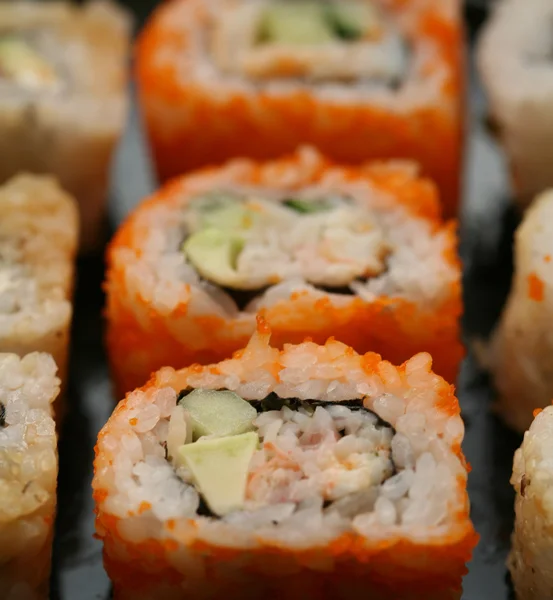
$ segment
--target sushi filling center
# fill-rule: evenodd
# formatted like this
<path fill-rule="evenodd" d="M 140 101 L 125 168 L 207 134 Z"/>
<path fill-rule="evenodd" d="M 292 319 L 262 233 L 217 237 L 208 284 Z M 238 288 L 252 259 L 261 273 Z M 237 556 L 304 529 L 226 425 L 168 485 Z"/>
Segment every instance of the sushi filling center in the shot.
<path fill-rule="evenodd" d="M 291 278 L 300 277 L 312 284 L 332 288 L 347 286 L 353 282 L 377 276 L 384 272 L 390 248 L 370 212 L 355 205 L 350 198 L 339 196 L 309 196 L 303 195 L 269 198 L 262 195 L 216 192 L 192 199 L 184 214 L 186 238 L 182 246 L 186 259 L 204 279 L 217 285 L 236 290 L 258 290 Z"/>
<path fill-rule="evenodd" d="M 396 85 L 404 76 L 406 68 L 406 50 L 404 41 L 387 14 L 371 0 L 257 0 L 238 7 L 234 4 L 222 10 L 217 18 L 212 40 L 212 52 L 214 61 L 223 72 L 236 74 L 255 79 L 282 78 L 303 78 L 316 81 L 338 81 L 365 80 L 381 82 L 387 85 Z"/>
<path fill-rule="evenodd" d="M 171 416 L 167 441 L 167 455 L 181 480 L 196 489 L 200 498 L 198 513 L 217 518 L 236 518 L 236 513 L 275 509 L 269 519 L 274 525 L 308 504 L 318 503 L 325 513 L 335 512 L 341 517 L 348 518 L 373 512 L 378 502 L 390 502 L 389 496 L 396 499 L 407 493 L 414 474 L 412 469 L 403 467 L 398 471 L 393 459 L 394 428 L 364 407 L 361 400 L 337 403 L 280 398 L 273 393 L 263 400 L 247 401 L 229 390 L 197 390 L 181 392 L 178 404 Z"/>
<path fill-rule="evenodd" d="M 28 90 L 57 90 L 61 84 L 61 80 L 55 68 L 39 49 L 40 44 L 34 43 L 33 36 L 27 36 L 19 34 L 0 34 L 0 83 L 4 83 Z"/>

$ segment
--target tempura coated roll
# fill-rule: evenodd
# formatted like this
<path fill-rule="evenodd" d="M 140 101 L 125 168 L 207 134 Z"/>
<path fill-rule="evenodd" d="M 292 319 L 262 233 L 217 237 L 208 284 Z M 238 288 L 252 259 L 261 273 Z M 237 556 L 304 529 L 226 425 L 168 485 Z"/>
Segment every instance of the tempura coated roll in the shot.
<path fill-rule="evenodd" d="M 160 5 L 139 37 L 136 68 L 139 96 L 158 173 L 163 180 L 189 170 L 243 157 L 266 160 L 294 151 L 300 144 L 310 144 L 338 162 L 357 164 L 373 159 L 410 159 L 421 163 L 424 174 L 437 181 L 447 216 L 457 214 L 463 141 L 464 102 L 463 41 L 460 0 L 425 0 L 419 3 L 396 0 L 177 0 Z"/>
<path fill-rule="evenodd" d="M 127 63 L 129 52 L 130 20 L 127 14 L 110 1 L 93 0 L 80 7 L 66 2 L 39 2 L 38 1 L 0 2 L 0 183 L 22 171 L 54 175 L 79 204 L 82 226 L 81 246 L 84 251 L 96 250 L 102 242 L 111 161 L 126 120 L 127 108 Z"/>
<path fill-rule="evenodd" d="M 528 428 L 531 422 L 534 408 L 548 406 L 553 396 L 553 372 L 551 368 L 551 356 L 553 352 L 553 332 L 551 324 L 553 315 L 553 191 L 548 191 L 537 198 L 526 214 L 516 233 L 515 246 L 515 271 L 508 301 L 492 339 L 487 365 L 492 373 L 499 398 L 498 408 L 502 416 L 510 426 L 522 432 Z"/>
<path fill-rule="evenodd" d="M 56 506 L 56 492 L 58 469 L 56 430 L 52 414 L 52 405 L 60 390 L 60 381 L 56 376 L 56 366 L 51 356 L 43 353 L 32 353 L 23 358 L 10 354 L 0 354 L 0 597 L 4 600 L 48 600 L 50 587 L 50 567 Z"/>
<path fill-rule="evenodd" d="M 551 106 L 553 102 L 553 66 L 551 62 L 551 32 L 549 24 L 553 16 L 553 5 L 550 0 L 499 0 L 492 5 L 492 13 L 483 30 L 477 49 L 477 62 L 481 78 L 488 97 L 490 114 L 494 130 L 505 151 L 509 162 L 513 187 L 518 205 L 525 209 L 535 196 L 553 185 L 553 121 L 551 117 Z"/>
<path fill-rule="evenodd" d="M 74 261 L 78 237 L 78 216 L 75 202 L 51 178 L 45 177 L 21 175 L 0 187 L 0 352 L 12 352 L 22 356 L 34 351 L 46 352 L 52 355 L 59 369 L 63 381 L 66 375 L 72 313 L 72 296 L 75 266 Z"/>
<path fill-rule="evenodd" d="M 455 225 L 441 221 L 437 194 L 431 182 L 418 177 L 413 164 L 377 163 L 349 169 L 332 164 L 312 150 L 306 149 L 289 158 L 261 164 L 242 160 L 174 180 L 137 208 L 118 231 L 108 250 L 107 292 L 108 348 L 113 374 L 120 395 L 143 384 L 152 372 L 164 366 L 182 367 L 194 363 L 205 364 L 222 360 L 246 344 L 255 327 L 255 315 L 262 310 L 272 327 L 274 343 L 301 342 L 307 336 L 321 344 L 331 335 L 361 352 L 372 350 L 399 364 L 420 350 L 433 353 L 437 372 L 454 381 L 463 352 L 459 337 L 459 317 L 462 309 Z"/>
<path fill-rule="evenodd" d="M 261 318 L 256 332 L 246 348 L 219 364 L 182 369 L 162 368 L 145 387 L 132 392 L 120 403 L 98 437 L 93 482 L 97 534 L 104 543 L 104 562 L 118 600 L 202 598 L 272 598 L 444 600 L 461 598 L 461 581 L 477 537 L 469 518 L 469 503 L 466 490 L 467 468 L 461 449 L 464 429 L 453 387 L 431 371 L 431 357 L 424 352 L 396 368 L 373 353 L 358 355 L 353 349 L 333 339 L 321 346 L 311 342 L 285 346 L 281 352 L 269 344 L 270 330 Z"/>

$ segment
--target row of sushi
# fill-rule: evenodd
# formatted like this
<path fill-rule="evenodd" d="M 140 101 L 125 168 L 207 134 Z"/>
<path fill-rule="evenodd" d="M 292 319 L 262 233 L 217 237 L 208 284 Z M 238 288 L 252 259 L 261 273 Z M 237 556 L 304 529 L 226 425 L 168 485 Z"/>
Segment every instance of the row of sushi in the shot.
<path fill-rule="evenodd" d="M 245 596 L 343 598 L 359 593 L 378 598 L 459 598 L 463 573 L 477 538 L 469 518 L 466 465 L 461 449 L 464 428 L 452 386 L 464 351 L 460 341 L 461 287 L 455 223 L 442 221 L 438 190 L 447 217 L 457 211 L 463 123 L 462 31 L 459 2 L 451 0 L 364 2 L 177 0 L 161 5 L 140 37 L 136 58 L 138 89 L 155 161 L 162 180 L 202 167 L 165 185 L 128 217 L 109 246 L 106 282 L 107 349 L 118 397 L 123 398 L 97 439 L 94 483 L 98 535 L 104 542 L 104 562 L 119 599 Z M 92 249 L 99 239 L 110 159 L 125 119 L 130 18 L 112 4 L 96 1 L 81 8 L 24 2 L 0 5 L 0 89 L 7 104 L 0 165 L 3 180 L 22 170 L 54 174 L 66 192 L 48 177 L 18 175 L 0 189 L 0 339 L 0 363 L 0 597 L 15 600 L 46 598 L 57 474 L 56 429 L 64 414 L 63 396 L 52 406 L 66 380 L 74 260 L 81 226 L 81 249 Z M 545 198 L 530 210 L 516 240 L 520 255 L 512 295 L 487 358 L 496 378 L 508 421 L 524 431 L 537 405 L 545 406 L 553 396 L 547 364 L 550 268 L 546 217 L 553 204 Z M 516 458 L 517 521 L 511 567 L 519 598 L 549 598 L 547 483 L 552 408 L 538 415 Z M 531 144 L 528 129 L 511 135 L 498 107 L 494 113 L 509 141 L 517 183 L 525 181 L 524 165 L 515 161 L 522 142 Z M 493 33 L 523 1 L 504 0 L 481 47 L 494 47 Z M 532 17 L 541 21 L 549 2 L 533 1 Z M 308 143 L 289 157 L 268 160 Z"/>
<path fill-rule="evenodd" d="M 231 592 L 253 598 L 300 589 L 302 597 L 342 598 L 368 592 L 376 598 L 459 598 L 462 574 L 478 538 L 470 521 L 466 487 L 468 467 L 461 451 L 464 427 L 452 384 L 463 355 L 458 324 L 461 307 L 460 270 L 453 227 L 440 219 L 436 188 L 407 163 L 371 163 L 355 168 L 335 165 L 307 147 L 290 157 L 264 163 L 241 160 L 173 180 L 139 206 L 118 231 L 109 248 L 106 280 L 108 353 L 120 403 L 99 436 L 96 451 L 94 490 L 97 535 L 104 541 L 104 562 L 118 598 L 181 598 L 188 593 L 215 599 Z M 46 598 L 57 472 L 56 437 L 52 406 L 65 379 L 78 218 L 74 201 L 49 177 L 19 176 L 0 189 L 1 306 L 0 367 L 0 597 L 12 600 Z M 548 325 L 552 286 L 553 191 L 534 202 L 517 234 L 517 263 L 513 290 L 488 355 L 508 423 L 523 431 L 531 421 L 533 407 L 547 405 L 553 396 L 548 357 L 552 345 Z M 551 586 L 547 558 L 551 545 L 548 482 L 552 476 L 553 406 L 539 413 L 516 456 L 512 482 L 517 490 L 517 521 L 510 566 L 520 599 L 548 598 Z M 54 407 L 59 425 L 63 416 L 63 399 Z"/>

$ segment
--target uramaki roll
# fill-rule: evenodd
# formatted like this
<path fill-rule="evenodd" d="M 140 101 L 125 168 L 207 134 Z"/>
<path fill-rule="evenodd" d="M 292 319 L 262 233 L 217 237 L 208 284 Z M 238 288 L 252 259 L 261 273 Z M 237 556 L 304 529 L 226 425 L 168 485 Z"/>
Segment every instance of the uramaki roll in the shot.
<path fill-rule="evenodd" d="M 47 600 L 49 596 L 49 581 L 53 531 L 55 516 L 58 467 L 56 433 L 52 413 L 52 405 L 60 390 L 60 381 L 56 376 L 56 366 L 51 356 L 43 353 L 32 353 L 23 358 L 10 354 L 0 354 L 0 597 L 4 600 Z"/>
<path fill-rule="evenodd" d="M 104 543 L 104 564 L 113 582 L 116 600 L 203 598 L 347 598 L 442 600 L 461 597 L 461 580 L 477 538 L 469 517 L 469 502 L 466 490 L 467 468 L 461 449 L 464 429 L 453 387 L 431 371 L 431 356 L 422 352 L 398 368 L 371 352 L 360 356 L 350 347 L 331 339 L 322 347 L 312 342 L 285 346 L 281 352 L 269 344 L 270 330 L 261 318 L 257 330 L 246 348 L 227 361 L 204 367 L 198 365 L 178 371 L 162 368 L 145 387 L 126 395 L 100 433 L 96 449 L 93 486 L 97 514 L 96 531 Z"/>
<path fill-rule="evenodd" d="M 498 394 L 498 408 L 502 416 L 510 426 L 523 433 L 531 425 L 534 407 L 547 407 L 553 397 L 553 372 L 551 368 L 551 357 L 553 350 L 553 341 L 551 325 L 553 317 L 553 191 L 548 191 L 538 197 L 527 212 L 515 235 L 515 256 L 514 275 L 510 294 L 496 330 L 493 335 L 489 354 L 486 358 L 487 366 L 492 374 Z"/>
<path fill-rule="evenodd" d="M 82 224 L 81 244 L 84 251 L 92 250 L 101 243 L 111 159 L 125 123 L 127 108 L 127 65 L 130 43 L 129 16 L 112 3 L 105 0 L 93 0 L 80 7 L 64 2 L 38 2 L 26 0 L 18 2 L 0 2 L 0 183 L 22 171 L 54 175 L 66 190 L 78 200 Z"/>
<path fill-rule="evenodd" d="M 78 215 L 75 201 L 49 177 L 21 175 L 0 187 L 0 352 L 11 352 L 23 356 L 34 351 L 46 352 L 52 355 L 59 369 L 60 376 L 65 382 L 72 313 L 72 294 L 75 268 L 74 261 L 78 238 Z"/>
<path fill-rule="evenodd" d="M 460 0 L 426 0 L 419 2 L 392 0 L 177 0 L 160 5 L 141 35 L 137 50 L 136 76 L 141 103 L 158 172 L 163 180 L 191 169 L 220 163 L 233 157 L 274 158 L 294 150 L 301 143 L 311 144 L 338 162 L 358 164 L 369 159 L 401 158 L 414 159 L 422 165 L 424 174 L 437 181 L 448 217 L 456 214 L 459 197 L 463 138 L 463 42 Z"/>
<path fill-rule="evenodd" d="M 434 185 L 416 176 L 416 168 L 411 164 L 380 163 L 348 168 L 333 165 L 311 150 L 304 149 L 291 158 L 260 164 L 244 160 L 186 176 L 168 184 L 141 205 L 122 226 L 109 247 L 107 279 L 107 342 L 113 374 L 120 395 L 144 384 L 152 372 L 164 366 L 182 367 L 194 363 L 206 364 L 227 358 L 236 350 L 244 346 L 254 330 L 256 313 L 261 309 L 272 326 L 274 343 L 301 342 L 307 335 L 320 344 L 332 335 L 361 352 L 373 350 L 398 364 L 421 350 L 433 353 L 437 373 L 454 381 L 463 352 L 459 339 L 459 317 L 461 312 L 460 271 L 453 223 L 443 224 Z"/>
<path fill-rule="evenodd" d="M 553 557 L 553 504 L 551 492 L 553 481 L 553 407 L 549 406 L 539 413 L 524 436 L 524 441 L 515 454 L 513 472 L 511 482 L 516 491 L 515 510 L 516 514 L 511 553 L 509 559 L 509 567 L 518 600 L 548 600 L 552 597 L 553 583 L 553 574 L 551 568 Z"/>

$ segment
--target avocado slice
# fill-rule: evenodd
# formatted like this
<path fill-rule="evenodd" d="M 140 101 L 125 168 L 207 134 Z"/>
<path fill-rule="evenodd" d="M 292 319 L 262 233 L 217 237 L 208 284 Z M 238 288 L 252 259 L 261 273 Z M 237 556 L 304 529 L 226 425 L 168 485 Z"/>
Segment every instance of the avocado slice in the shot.
<path fill-rule="evenodd" d="M 373 28 L 377 21 L 374 9 L 370 5 L 365 2 L 344 2 L 343 1 L 330 3 L 327 8 L 327 14 L 330 24 L 338 38 L 353 41 L 365 37 L 365 34 Z"/>
<path fill-rule="evenodd" d="M 205 228 L 215 228 L 221 230 L 243 230 L 251 228 L 254 222 L 255 216 L 254 211 L 247 209 L 243 202 L 230 194 L 221 193 L 210 195 L 194 201 L 190 206 L 191 209 L 196 210 L 199 214 L 200 227 Z"/>
<path fill-rule="evenodd" d="M 256 409 L 248 402 L 233 392 L 217 390 L 198 389 L 193 391 L 181 400 L 180 404 L 189 414 L 192 425 L 194 439 L 204 436 L 213 435 L 221 437 L 242 434 L 253 429 L 253 422 L 257 415 Z"/>
<path fill-rule="evenodd" d="M 244 240 L 240 236 L 214 228 L 206 228 L 198 231 L 185 240 L 182 249 L 186 257 L 193 265 L 201 276 L 220 285 L 232 287 L 238 283 L 239 279 L 236 269 L 238 257 L 244 245 Z"/>
<path fill-rule="evenodd" d="M 50 85 L 58 81 L 55 71 L 49 63 L 25 41 L 15 36 L 6 36 L 0 37 L 0 77 L 4 77 L 22 85 L 39 86 Z"/>
<path fill-rule="evenodd" d="M 293 198 L 282 201 L 284 205 L 297 212 L 303 214 L 310 214 L 328 211 L 334 207 L 331 202 L 324 199 L 318 200 L 304 200 Z"/>
<path fill-rule="evenodd" d="M 259 438 L 256 432 L 250 432 L 239 435 L 198 441 L 192 444 L 181 446 L 178 451 L 179 459 L 191 472 L 198 490 L 214 513 L 221 516 L 240 509 L 244 507 L 248 472 L 250 462 L 259 442 Z"/>
<path fill-rule="evenodd" d="M 320 2 L 305 0 L 296 0 L 292 1 L 283 1 L 272 4 L 264 11 L 260 27 L 260 39 L 264 42 L 303 45 L 321 44 L 331 42 L 335 40 L 331 26 L 326 18 L 324 9 Z"/>

